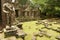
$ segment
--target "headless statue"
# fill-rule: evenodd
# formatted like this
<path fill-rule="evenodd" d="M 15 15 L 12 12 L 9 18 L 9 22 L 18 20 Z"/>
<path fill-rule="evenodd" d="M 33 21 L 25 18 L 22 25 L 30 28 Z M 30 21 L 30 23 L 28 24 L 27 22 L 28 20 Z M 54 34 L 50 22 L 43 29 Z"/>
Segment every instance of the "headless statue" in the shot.
<path fill-rule="evenodd" d="M 3 12 L 5 13 L 6 19 L 6 24 L 9 26 L 13 25 L 13 23 L 15 19 L 15 9 L 13 4 L 14 2 L 14 0 L 11 1 L 13 2 L 8 2 L 9 0 L 7 2 L 3 4 Z"/>

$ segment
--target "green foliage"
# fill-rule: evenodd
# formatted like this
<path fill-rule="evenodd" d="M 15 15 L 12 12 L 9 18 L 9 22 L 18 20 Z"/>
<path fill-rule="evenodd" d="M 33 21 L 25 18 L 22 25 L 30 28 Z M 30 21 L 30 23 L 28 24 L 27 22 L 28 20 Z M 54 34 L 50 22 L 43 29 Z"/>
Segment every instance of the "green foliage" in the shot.
<path fill-rule="evenodd" d="M 60 8 L 60 0 L 48 0 L 47 4 L 48 3 L 50 5 L 59 6 Z"/>
<path fill-rule="evenodd" d="M 52 15 L 56 17 L 60 17 L 60 0 L 48 0 L 47 3 L 48 6 L 49 4 L 49 8 L 50 7 L 52 11 L 50 12 L 54 13 Z"/>
<path fill-rule="evenodd" d="M 26 4 L 27 0 L 19 0 L 19 3 L 22 5 Z"/>
<path fill-rule="evenodd" d="M 31 0 L 35 3 L 40 4 L 46 4 L 44 3 L 48 0 Z"/>
<path fill-rule="evenodd" d="M 49 16 L 49 17 L 60 17 L 60 0 L 34 0 L 35 1 L 35 3 L 40 4 L 41 15 L 42 14 L 42 16 L 46 17 L 45 16 L 47 16 L 48 17 Z M 44 16 L 45 15 L 45 16 Z"/>
<path fill-rule="evenodd" d="M 39 8 L 41 10 L 41 14 L 44 15 L 48 17 L 48 16 L 51 16 L 54 17 L 59 15 L 60 16 L 60 0 L 32 0 L 32 2 L 30 3 L 30 5 L 33 8 L 35 7 L 35 5 L 39 5 L 40 7 Z M 27 0 L 19 0 L 19 3 L 23 5 L 26 4 Z M 42 16 L 40 15 L 40 16 Z M 33 3 L 32 2 L 33 2 Z"/>

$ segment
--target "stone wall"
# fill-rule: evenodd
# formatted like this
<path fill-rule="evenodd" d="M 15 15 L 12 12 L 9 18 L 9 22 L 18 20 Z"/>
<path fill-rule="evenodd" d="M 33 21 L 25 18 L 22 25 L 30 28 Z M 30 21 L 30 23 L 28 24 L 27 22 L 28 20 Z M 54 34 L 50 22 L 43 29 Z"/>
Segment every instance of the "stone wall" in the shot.
<path fill-rule="evenodd" d="M 18 17 L 16 17 L 20 20 L 18 21 L 23 21 L 27 20 L 25 21 L 31 20 L 35 20 L 40 19 L 40 12 L 38 8 L 34 8 L 28 7 L 24 9 L 22 8 L 21 8 L 17 11 L 19 12 L 15 14 L 18 14 Z"/>
<path fill-rule="evenodd" d="M 0 1 L 1 8 L 0 12 L 1 11 L 0 13 L 2 17 L 0 19 L 2 18 L 2 22 L 0 24 L 0 29 L 4 28 L 5 26 L 6 28 L 6 14 L 2 11 L 2 7 L 3 5 L 7 0 L 0 0 L 1 2 Z M 12 0 L 9 0 L 10 1 Z"/>
<path fill-rule="evenodd" d="M 2 10 L 2 6 L 5 1 L 6 0 L 0 0 L 0 17 L 1 15 L 0 20 L 1 20 L 0 23 L 0 30 L 2 30 L 5 26 L 5 15 Z"/>

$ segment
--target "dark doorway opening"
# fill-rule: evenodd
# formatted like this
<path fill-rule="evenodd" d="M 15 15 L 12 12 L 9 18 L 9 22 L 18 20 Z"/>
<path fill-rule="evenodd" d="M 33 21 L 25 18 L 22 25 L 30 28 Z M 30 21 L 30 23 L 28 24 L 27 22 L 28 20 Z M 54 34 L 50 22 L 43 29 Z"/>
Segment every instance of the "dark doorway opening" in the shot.
<path fill-rule="evenodd" d="M 0 0 L 0 29 L 1 31 L 3 27 L 2 22 L 2 3 L 1 5 L 2 1 L 1 3 L 2 0 Z"/>
<path fill-rule="evenodd" d="M 15 10 L 16 14 L 16 17 L 18 17 L 18 10 Z"/>
<path fill-rule="evenodd" d="M 1 0 L 0 1 L 0 25 L 2 22 L 2 14 L 1 9 L 2 11 L 1 6 Z"/>

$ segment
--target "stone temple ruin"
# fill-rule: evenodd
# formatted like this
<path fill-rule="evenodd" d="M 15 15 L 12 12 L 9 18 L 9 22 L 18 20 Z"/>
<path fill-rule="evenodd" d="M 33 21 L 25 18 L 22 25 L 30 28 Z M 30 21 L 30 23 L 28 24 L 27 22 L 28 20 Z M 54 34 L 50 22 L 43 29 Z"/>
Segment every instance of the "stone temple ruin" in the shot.
<path fill-rule="evenodd" d="M 27 1 L 25 5 L 19 5 L 19 4 L 18 0 L 0 0 L 0 31 L 2 32 L 4 32 L 5 36 L 5 37 L 9 35 L 16 36 L 16 37 L 20 37 L 24 40 L 24 38 L 27 34 L 23 31 L 22 24 L 13 24 L 17 21 L 15 19 L 19 17 L 21 17 L 20 21 L 24 21 L 27 17 L 28 18 L 30 19 L 29 20 L 37 18 L 40 18 L 39 14 L 40 16 L 39 12 L 39 8 L 37 7 L 33 7 L 35 8 L 30 7 L 30 1 Z M 2 31 L 2 30 L 3 30 L 4 31 Z M 28 19 L 27 19 L 27 20 L 28 20 Z"/>
<path fill-rule="evenodd" d="M 39 8 L 36 6 L 33 7 L 33 8 L 30 6 L 30 1 L 27 1 L 26 4 L 23 5 L 19 4 L 18 0 L 0 0 L 0 32 L 4 34 L 4 36 L 3 39 L 1 37 L 0 40 L 5 40 L 4 38 L 7 38 L 7 40 L 16 40 L 16 38 L 22 38 L 22 40 L 26 40 L 28 37 L 30 38 L 29 36 L 31 35 L 31 40 L 37 40 L 37 37 L 42 38 L 42 40 L 44 40 L 44 37 L 51 39 L 51 40 L 55 40 L 55 39 L 60 40 L 60 23 L 59 26 L 56 26 L 57 25 L 57 22 L 54 23 L 54 22 L 50 23 L 49 20 L 38 20 L 37 22 L 34 21 L 34 22 L 32 22 L 32 24 L 30 22 L 27 23 L 27 22 L 25 26 L 21 26 L 24 25 L 24 23 L 21 23 L 21 21 L 28 21 L 28 20 L 33 20 L 34 19 L 35 20 L 35 19 L 39 19 L 40 17 L 39 15 L 40 15 L 40 11 Z M 14 24 L 16 21 L 19 21 L 16 24 Z M 28 32 L 27 33 L 25 29 L 27 29 Z M 33 31 L 32 30 L 36 30 L 37 32 Z M 17 18 L 19 18 L 19 20 L 16 20 Z M 12 39 L 9 38 L 9 37 L 12 37 Z M 53 39 L 51 39 L 54 36 L 54 38 Z M 57 33 L 54 35 L 54 33 Z M 55 26 L 57 27 L 56 29 Z M 53 29 L 52 27 L 54 27 Z M 58 36 L 57 34 L 59 34 Z M 13 35 L 14 37 L 12 37 Z M 27 36 L 27 38 L 25 38 Z M 14 2 L 16 2 L 14 3 Z M 7 9 L 9 9 L 7 10 Z M 24 27 L 26 27 L 24 28 Z M 31 30 L 31 29 L 33 29 Z M 53 31 L 51 32 L 51 31 Z M 33 33 L 31 34 L 31 33 Z M 56 37 L 55 36 L 56 35 Z M 56 38 L 54 39 L 54 38 Z M 29 25 L 28 25 L 29 24 Z M 32 25 L 33 25 L 33 26 Z M 41 25 L 41 26 L 40 26 Z M 54 26 L 55 25 L 55 26 Z M 33 28 L 34 28 L 34 29 Z M 1 35 L 1 34 L 0 34 Z M 20 39 L 19 39 L 20 40 Z M 29 39 L 28 40 L 29 40 Z"/>
<path fill-rule="evenodd" d="M 40 12 L 38 7 L 36 7 L 32 8 L 30 5 L 30 1 L 27 1 L 26 4 L 22 5 L 19 5 L 19 4 L 18 0 L 15 0 L 14 6 L 15 10 L 15 13 L 11 14 L 15 16 L 11 16 L 12 20 L 12 22 L 10 23 L 12 23 L 14 19 L 20 17 L 20 20 L 18 21 L 22 21 L 27 20 L 25 19 L 30 20 L 35 19 L 39 19 L 40 18 L 39 14 L 40 16 Z M 7 17 L 5 13 L 3 11 L 3 6 L 5 2 L 6 4 L 7 0 L 0 0 L 0 31 L 3 27 L 4 29 L 7 23 L 7 18 L 5 17 Z M 11 0 L 8 1 L 10 2 Z M 26 18 L 30 18 L 28 19 Z M 15 18 L 12 18 L 13 17 Z"/>
<path fill-rule="evenodd" d="M 26 19 L 28 20 L 35 19 L 39 19 L 40 18 L 39 14 L 40 16 L 40 11 L 38 6 L 36 5 L 33 7 L 29 6 L 31 5 L 31 2 L 28 0 L 27 0 L 25 4 L 23 5 L 19 4 L 21 5 L 17 4 L 20 6 L 15 5 L 17 6 L 15 12 L 16 10 L 16 17 L 19 17 L 20 19 L 20 21 L 25 21 Z M 28 18 L 29 19 L 27 19 L 27 18 Z"/>

